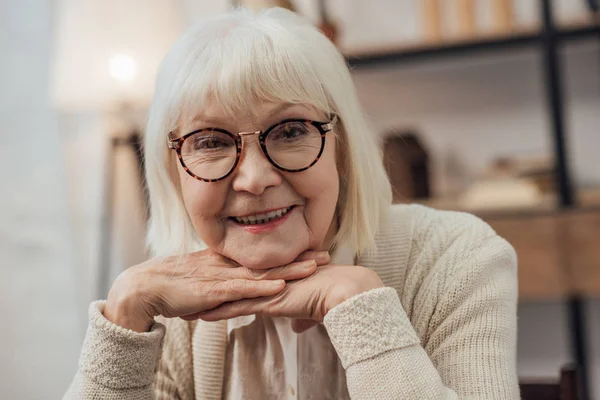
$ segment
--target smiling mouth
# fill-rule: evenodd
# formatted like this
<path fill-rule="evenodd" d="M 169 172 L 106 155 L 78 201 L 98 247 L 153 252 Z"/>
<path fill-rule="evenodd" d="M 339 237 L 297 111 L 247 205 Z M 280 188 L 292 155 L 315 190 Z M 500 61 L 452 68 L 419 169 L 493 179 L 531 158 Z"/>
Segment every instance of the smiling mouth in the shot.
<path fill-rule="evenodd" d="M 284 208 L 277 210 L 271 211 L 267 213 L 248 216 L 242 217 L 228 217 L 232 220 L 239 224 L 244 225 L 254 225 L 267 223 L 281 218 L 290 212 L 295 206 L 289 206 L 291 207 Z"/>

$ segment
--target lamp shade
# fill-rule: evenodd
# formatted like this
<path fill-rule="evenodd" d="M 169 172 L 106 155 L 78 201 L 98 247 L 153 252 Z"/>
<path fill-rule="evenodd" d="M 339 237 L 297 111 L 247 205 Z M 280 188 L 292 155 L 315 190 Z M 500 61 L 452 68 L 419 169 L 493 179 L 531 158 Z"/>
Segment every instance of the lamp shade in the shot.
<path fill-rule="evenodd" d="M 50 92 L 52 103 L 59 109 L 70 112 L 85 110 L 112 109 L 123 103 L 136 107 L 148 106 L 153 93 L 155 76 L 161 61 L 183 29 L 179 2 L 162 0 L 57 0 L 54 55 L 52 65 L 52 76 Z"/>

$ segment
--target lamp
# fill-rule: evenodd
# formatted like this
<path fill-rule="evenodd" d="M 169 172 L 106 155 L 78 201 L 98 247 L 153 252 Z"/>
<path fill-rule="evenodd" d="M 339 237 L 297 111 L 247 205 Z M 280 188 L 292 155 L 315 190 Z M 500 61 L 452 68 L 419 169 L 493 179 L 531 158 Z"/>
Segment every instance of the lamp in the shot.
<path fill-rule="evenodd" d="M 168 49 L 181 32 L 180 10 L 171 2 L 160 0 L 57 0 L 56 41 L 51 92 L 53 102 L 58 108 L 69 112 L 87 110 L 111 110 L 124 102 L 137 107 L 146 107 L 152 96 L 155 76 L 159 64 Z"/>
<path fill-rule="evenodd" d="M 96 277 L 97 282 L 95 298 L 106 297 L 110 271 L 114 260 L 113 248 L 115 243 L 112 233 L 113 213 L 118 210 L 113 207 L 129 202 L 130 208 L 134 205 L 131 201 L 137 192 L 141 210 L 146 208 L 144 199 L 139 199 L 139 193 L 143 185 L 142 155 L 139 135 L 146 109 L 151 101 L 156 73 L 160 62 L 182 30 L 180 3 L 161 0 L 57 0 L 56 5 L 55 41 L 50 92 L 51 101 L 63 116 L 82 116 L 100 114 L 102 122 L 108 122 L 109 142 L 107 148 L 103 193 L 104 201 L 101 222 L 100 259 Z M 73 174 L 94 175 L 87 169 L 100 170 L 103 166 L 83 158 L 83 152 L 76 151 L 66 156 L 75 162 L 71 168 Z M 145 221 L 140 216 L 136 221 L 143 226 L 134 229 L 130 226 L 124 227 L 141 237 L 137 243 L 143 243 Z M 91 128 L 81 134 L 80 143 L 94 144 Z M 114 198 L 117 191 L 129 198 L 116 203 Z M 132 252 L 131 246 L 117 242 L 123 252 Z M 92 179 L 79 179 L 91 189 Z M 90 154 L 102 149 L 86 149 Z M 70 192 L 76 192 L 87 189 L 80 187 Z M 130 241 L 133 234 L 123 239 Z"/>

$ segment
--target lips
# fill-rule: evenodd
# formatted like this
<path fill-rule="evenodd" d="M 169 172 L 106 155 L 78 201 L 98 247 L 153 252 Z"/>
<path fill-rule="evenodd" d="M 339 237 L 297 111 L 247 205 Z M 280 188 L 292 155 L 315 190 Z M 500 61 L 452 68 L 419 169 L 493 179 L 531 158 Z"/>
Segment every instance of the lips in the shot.
<path fill-rule="evenodd" d="M 283 208 L 259 214 L 251 215 L 241 217 L 230 217 L 231 219 L 240 224 L 245 225 L 251 225 L 262 224 L 273 221 L 280 218 L 288 213 L 292 210 L 293 206 Z"/>

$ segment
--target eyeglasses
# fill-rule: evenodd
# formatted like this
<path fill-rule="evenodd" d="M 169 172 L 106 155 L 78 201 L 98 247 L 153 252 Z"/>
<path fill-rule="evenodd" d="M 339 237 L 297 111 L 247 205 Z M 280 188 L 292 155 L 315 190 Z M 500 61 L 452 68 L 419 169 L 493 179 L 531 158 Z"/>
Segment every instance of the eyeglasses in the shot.
<path fill-rule="evenodd" d="M 328 122 L 322 122 L 303 119 L 286 119 L 270 127 L 264 131 L 240 132 L 236 135 L 223 129 L 217 128 L 206 128 L 194 131 L 176 139 L 169 133 L 167 144 L 169 149 L 175 150 L 182 166 L 187 173 L 196 179 L 206 182 L 214 182 L 224 179 L 232 173 L 240 162 L 242 148 L 242 140 L 244 136 L 258 135 L 259 143 L 264 155 L 277 169 L 288 172 L 299 172 L 308 169 L 318 161 L 324 149 L 326 133 L 332 130 L 337 118 L 334 114 Z"/>

